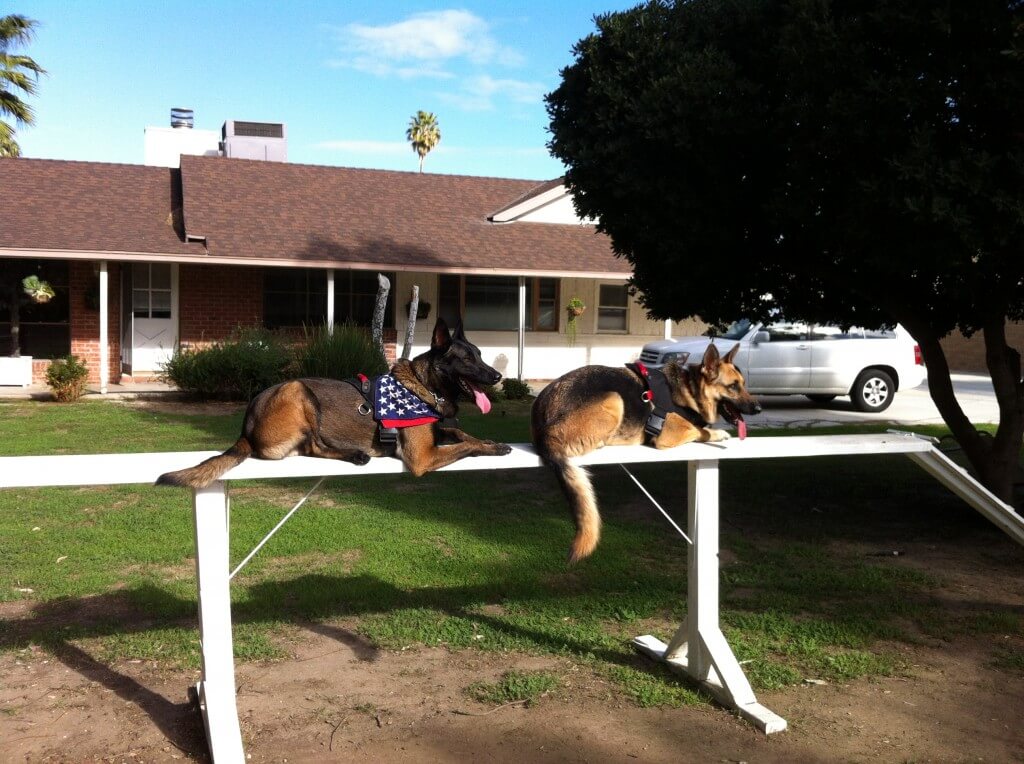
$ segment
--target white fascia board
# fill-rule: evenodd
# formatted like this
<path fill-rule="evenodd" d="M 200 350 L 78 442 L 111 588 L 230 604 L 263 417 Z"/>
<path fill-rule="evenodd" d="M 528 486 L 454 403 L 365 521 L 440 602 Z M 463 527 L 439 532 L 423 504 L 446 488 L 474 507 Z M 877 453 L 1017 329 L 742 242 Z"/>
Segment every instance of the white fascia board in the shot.
<path fill-rule="evenodd" d="M 215 264 L 220 265 L 317 268 L 335 268 L 357 270 L 383 270 L 403 272 L 479 275 L 548 277 L 563 278 L 586 278 L 625 282 L 631 277 L 630 273 L 594 271 L 508 268 L 503 269 L 454 266 L 438 266 L 397 264 L 382 262 L 332 261 L 327 260 L 313 261 L 278 258 L 259 259 L 173 253 L 23 249 L 0 248 L 0 257 L 78 260 L 102 260 L 134 262 L 151 262 L 155 261 L 185 264 Z"/>

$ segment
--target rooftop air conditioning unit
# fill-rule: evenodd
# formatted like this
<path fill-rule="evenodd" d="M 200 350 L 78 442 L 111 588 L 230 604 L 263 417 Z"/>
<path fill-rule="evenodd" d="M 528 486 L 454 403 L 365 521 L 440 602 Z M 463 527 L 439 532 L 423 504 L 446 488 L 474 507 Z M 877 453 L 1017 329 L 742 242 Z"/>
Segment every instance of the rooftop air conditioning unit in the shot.
<path fill-rule="evenodd" d="M 222 131 L 221 151 L 225 157 L 267 161 L 287 162 L 286 128 L 284 124 L 229 120 L 224 123 Z"/>

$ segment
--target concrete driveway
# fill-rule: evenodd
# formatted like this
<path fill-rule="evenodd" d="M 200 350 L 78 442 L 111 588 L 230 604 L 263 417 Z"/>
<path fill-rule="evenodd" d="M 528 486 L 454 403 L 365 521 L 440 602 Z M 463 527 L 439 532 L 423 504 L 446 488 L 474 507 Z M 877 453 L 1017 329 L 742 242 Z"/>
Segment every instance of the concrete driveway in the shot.
<path fill-rule="evenodd" d="M 758 396 L 763 408 L 761 415 L 747 417 L 748 426 L 795 427 L 807 427 L 860 422 L 889 423 L 901 426 L 920 424 L 944 424 L 930 397 L 926 380 L 920 387 L 898 391 L 892 404 L 886 411 L 875 414 L 864 413 L 855 409 L 848 398 L 840 397 L 827 404 L 817 404 L 802 396 Z M 969 419 L 976 423 L 998 423 L 998 409 L 990 378 L 986 376 L 967 374 L 953 374 L 952 378 L 958 399 Z"/>

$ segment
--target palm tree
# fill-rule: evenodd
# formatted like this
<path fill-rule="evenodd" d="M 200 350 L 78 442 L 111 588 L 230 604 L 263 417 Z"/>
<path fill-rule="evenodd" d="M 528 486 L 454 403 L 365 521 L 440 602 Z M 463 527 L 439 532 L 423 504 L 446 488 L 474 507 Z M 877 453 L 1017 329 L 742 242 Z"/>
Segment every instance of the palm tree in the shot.
<path fill-rule="evenodd" d="M 425 112 L 421 110 L 411 119 L 406 135 L 411 144 L 413 149 L 419 156 L 419 172 L 422 173 L 424 157 L 440 142 L 441 135 L 436 116 L 430 112 Z"/>
<path fill-rule="evenodd" d="M 35 122 L 33 110 L 21 99 L 20 94 L 31 95 L 35 93 L 39 76 L 46 73 L 31 57 L 12 53 L 11 48 L 30 42 L 37 22 L 20 15 L 0 16 L 0 116 L 12 116 L 18 125 L 31 125 Z M 20 148 L 14 137 L 15 129 L 5 121 L 0 120 L 0 156 L 20 156 Z"/>

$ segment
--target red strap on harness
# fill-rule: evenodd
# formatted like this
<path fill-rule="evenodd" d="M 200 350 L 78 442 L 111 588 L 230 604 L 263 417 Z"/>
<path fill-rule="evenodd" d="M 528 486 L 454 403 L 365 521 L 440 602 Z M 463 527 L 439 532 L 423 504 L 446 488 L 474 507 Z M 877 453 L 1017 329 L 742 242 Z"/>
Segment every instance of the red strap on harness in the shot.
<path fill-rule="evenodd" d="M 368 382 L 368 377 L 365 375 L 361 373 L 357 373 L 357 377 L 360 381 L 364 383 Z"/>
<path fill-rule="evenodd" d="M 638 361 L 634 365 L 636 369 L 644 379 L 645 383 L 647 383 L 648 387 L 642 394 L 641 397 L 645 402 L 651 402 L 653 399 L 653 393 L 649 387 L 649 372 L 645 365 Z"/>

